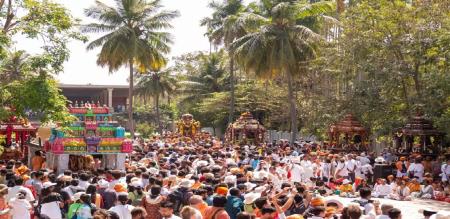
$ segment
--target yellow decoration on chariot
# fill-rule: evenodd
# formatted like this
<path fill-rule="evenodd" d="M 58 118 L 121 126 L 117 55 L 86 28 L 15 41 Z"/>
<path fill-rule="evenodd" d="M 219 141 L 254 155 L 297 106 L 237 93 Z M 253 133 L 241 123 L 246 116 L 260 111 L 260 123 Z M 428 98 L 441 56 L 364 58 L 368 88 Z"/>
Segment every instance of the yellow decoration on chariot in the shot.
<path fill-rule="evenodd" d="M 193 119 L 193 116 L 190 114 L 186 114 L 182 115 L 181 119 L 177 121 L 176 126 L 177 124 L 177 129 L 178 133 L 182 136 L 188 136 L 192 137 L 196 135 L 199 132 L 200 128 L 200 122 Z"/>

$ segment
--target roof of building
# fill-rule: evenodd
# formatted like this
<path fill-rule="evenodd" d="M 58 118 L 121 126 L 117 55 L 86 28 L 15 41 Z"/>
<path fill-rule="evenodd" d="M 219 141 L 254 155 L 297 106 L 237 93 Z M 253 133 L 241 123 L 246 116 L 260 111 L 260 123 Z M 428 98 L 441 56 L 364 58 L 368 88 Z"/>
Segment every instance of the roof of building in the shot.
<path fill-rule="evenodd" d="M 87 84 L 69 84 L 59 83 L 58 86 L 60 88 L 65 88 L 84 89 L 105 89 L 109 88 L 118 89 L 127 89 L 130 87 L 127 85 L 103 85 Z"/>

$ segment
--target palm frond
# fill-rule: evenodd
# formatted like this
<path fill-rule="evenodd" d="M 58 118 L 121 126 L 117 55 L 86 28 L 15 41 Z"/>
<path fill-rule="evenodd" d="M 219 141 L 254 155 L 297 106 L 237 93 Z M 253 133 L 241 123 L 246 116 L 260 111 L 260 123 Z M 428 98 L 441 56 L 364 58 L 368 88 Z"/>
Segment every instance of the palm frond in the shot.
<path fill-rule="evenodd" d="M 298 19 L 302 19 L 308 17 L 313 17 L 330 13 L 333 13 L 335 10 L 335 4 L 334 2 L 326 1 L 320 1 L 322 2 L 318 2 L 310 4 L 298 4 L 296 5 L 297 11 L 296 16 Z"/>
<path fill-rule="evenodd" d="M 96 23 L 92 23 L 84 25 L 83 26 L 82 24 L 80 28 L 82 32 L 87 33 L 94 33 L 109 32 L 114 30 L 117 29 L 117 26 L 113 25 L 100 24 Z"/>
<path fill-rule="evenodd" d="M 85 9 L 85 15 L 91 18 L 96 19 L 100 21 L 105 24 L 114 25 L 119 25 L 124 22 L 124 20 L 120 13 L 114 8 L 109 6 L 102 2 L 98 0 L 95 1 L 95 6 Z"/>

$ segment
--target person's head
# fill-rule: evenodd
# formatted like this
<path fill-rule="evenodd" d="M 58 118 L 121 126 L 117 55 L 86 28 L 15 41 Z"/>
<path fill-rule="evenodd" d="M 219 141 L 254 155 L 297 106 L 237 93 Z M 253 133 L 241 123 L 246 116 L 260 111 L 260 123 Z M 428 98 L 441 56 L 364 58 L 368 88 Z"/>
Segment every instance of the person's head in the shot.
<path fill-rule="evenodd" d="M 388 215 L 390 218 L 391 219 L 401 219 L 402 217 L 401 210 L 397 208 L 393 208 L 388 211 Z"/>
<path fill-rule="evenodd" d="M 90 177 L 87 173 L 82 173 L 79 175 L 80 179 L 80 180 L 84 181 L 88 181 Z"/>
<path fill-rule="evenodd" d="M 63 174 L 66 176 L 72 176 L 72 171 L 70 170 L 65 170 Z"/>
<path fill-rule="evenodd" d="M 237 214 L 236 219 L 256 219 L 256 216 L 253 214 L 252 214 L 245 212 L 241 212 Z"/>
<path fill-rule="evenodd" d="M 73 179 L 72 181 L 71 179 L 70 185 L 75 187 L 79 185 L 79 180 L 77 179 Z"/>
<path fill-rule="evenodd" d="M 117 170 L 115 170 L 111 171 L 111 173 L 112 177 L 116 180 L 120 179 L 122 176 L 122 175 L 121 171 Z"/>
<path fill-rule="evenodd" d="M 388 215 L 389 210 L 393 208 L 393 205 L 389 204 L 382 204 L 381 207 L 381 211 L 383 215 Z"/>
<path fill-rule="evenodd" d="M 120 192 L 119 194 L 118 192 L 118 202 L 123 205 L 126 205 L 128 201 L 128 193 L 124 192 Z"/>
<path fill-rule="evenodd" d="M 109 215 L 107 210 L 103 209 L 98 209 L 93 215 L 93 219 L 109 219 L 108 215 L 109 217 Z"/>
<path fill-rule="evenodd" d="M 393 182 L 395 178 L 393 175 L 389 175 L 388 177 L 387 175 L 387 179 L 389 182 Z"/>
<path fill-rule="evenodd" d="M 168 201 L 163 201 L 165 202 L 161 202 L 159 211 L 162 217 L 166 217 L 167 218 L 172 216 L 173 212 L 174 205 L 173 203 Z"/>
<path fill-rule="evenodd" d="M 232 196 L 240 196 L 240 190 L 238 188 L 234 187 L 233 189 L 232 187 L 229 191 L 229 194 Z"/>
<path fill-rule="evenodd" d="M 89 204 L 91 203 L 91 196 L 88 194 L 83 194 L 80 196 L 80 200 L 82 203 Z"/>
<path fill-rule="evenodd" d="M 96 194 L 97 190 L 97 186 L 94 184 L 89 185 L 86 189 L 86 193 L 89 194 Z"/>
<path fill-rule="evenodd" d="M 155 198 L 159 196 L 161 192 L 161 187 L 157 185 L 155 185 L 151 187 L 150 192 L 150 196 L 151 198 Z"/>
<path fill-rule="evenodd" d="M 131 212 L 132 219 L 145 219 L 145 218 L 147 215 L 146 210 L 144 208 L 140 207 L 135 207 Z"/>
<path fill-rule="evenodd" d="M 213 202 L 212 206 L 215 207 L 224 208 L 227 202 L 227 198 L 225 196 L 217 195 L 218 196 L 214 196 L 213 201 Z"/>
<path fill-rule="evenodd" d="M 23 185 L 24 181 L 22 177 L 17 177 L 19 176 L 15 177 L 15 184 L 16 186 Z"/>
<path fill-rule="evenodd" d="M 371 192 L 370 188 L 364 187 L 360 189 L 359 194 L 360 192 L 360 197 L 366 199 L 370 199 L 371 197 Z"/>
<path fill-rule="evenodd" d="M 320 217 L 324 217 L 325 215 L 326 210 L 325 207 L 321 206 L 316 206 L 318 207 L 313 207 L 310 212 L 313 216 Z"/>
<path fill-rule="evenodd" d="M 359 219 L 362 215 L 362 211 L 359 205 L 356 205 L 352 204 L 347 207 L 347 211 L 346 212 L 350 219 Z"/>
<path fill-rule="evenodd" d="M 107 211 L 108 217 L 106 218 L 111 219 L 120 219 L 120 217 L 116 212 L 112 211 Z"/>
<path fill-rule="evenodd" d="M 182 219 L 196 219 L 195 214 L 196 216 L 196 209 L 192 207 L 188 206 L 186 206 L 182 208 L 180 212 L 180 215 Z"/>
<path fill-rule="evenodd" d="M 274 219 L 276 217 L 276 213 L 277 213 L 275 208 L 271 207 L 265 207 L 261 209 L 261 217 L 259 218 L 264 219 Z"/>
<path fill-rule="evenodd" d="M 24 164 L 20 161 L 16 161 L 14 165 L 16 168 L 17 168 L 23 165 Z"/>
<path fill-rule="evenodd" d="M 199 195 L 194 195 L 189 198 L 189 202 L 190 206 L 196 207 L 197 206 L 203 203 L 203 197 Z"/>
<path fill-rule="evenodd" d="M 257 199 L 256 199 L 254 203 L 256 207 L 256 208 L 261 209 L 265 207 L 268 207 L 269 206 L 268 199 L 265 197 L 261 197 Z"/>

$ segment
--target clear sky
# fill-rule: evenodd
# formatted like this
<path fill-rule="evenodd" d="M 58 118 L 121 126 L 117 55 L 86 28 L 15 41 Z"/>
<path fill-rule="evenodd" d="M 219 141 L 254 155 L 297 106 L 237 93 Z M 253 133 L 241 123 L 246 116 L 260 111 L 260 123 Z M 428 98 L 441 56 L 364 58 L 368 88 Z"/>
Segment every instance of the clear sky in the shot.
<path fill-rule="evenodd" d="M 174 37 L 174 43 L 169 57 L 177 56 L 189 52 L 201 50 L 202 51 L 209 51 L 209 44 L 207 38 L 204 36 L 205 28 L 199 25 L 201 18 L 211 15 L 211 11 L 207 6 L 209 0 L 162 0 L 162 4 L 169 10 L 179 10 L 180 16 L 173 21 L 174 28 L 170 31 Z M 58 80 L 62 83 L 71 84 L 88 84 L 88 83 L 105 85 L 110 84 L 118 85 L 123 84 L 128 84 L 127 79 L 128 72 L 126 68 L 109 75 L 107 68 L 102 68 L 96 65 L 96 58 L 99 50 L 86 51 L 86 45 L 81 42 L 73 42 L 68 45 L 71 52 L 71 56 L 64 66 L 64 72 L 57 76 Z M 83 16 L 84 9 L 94 4 L 95 0 L 54 0 L 65 5 L 71 12 L 74 17 L 82 19 L 85 23 L 90 21 Z M 38 51 L 40 46 L 37 43 L 18 38 L 17 49 L 23 49 L 31 53 Z M 111 0 L 101 0 L 104 2 L 113 4 Z M 89 39 L 93 39 L 97 36 L 93 35 Z"/>

